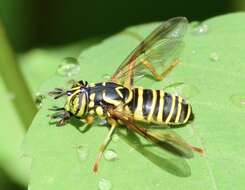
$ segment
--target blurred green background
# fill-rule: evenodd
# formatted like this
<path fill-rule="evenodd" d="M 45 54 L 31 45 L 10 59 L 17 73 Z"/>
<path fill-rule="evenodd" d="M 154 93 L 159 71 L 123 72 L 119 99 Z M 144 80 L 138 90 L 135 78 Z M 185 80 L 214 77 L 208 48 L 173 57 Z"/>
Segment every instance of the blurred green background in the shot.
<path fill-rule="evenodd" d="M 127 26 L 142 23 L 154 21 L 159 21 L 176 16 L 185 16 L 191 20 L 203 20 L 210 17 L 238 10 L 242 10 L 245 4 L 243 0 L 208 0 L 202 1 L 190 0 L 186 1 L 176 0 L 169 1 L 159 0 L 150 1 L 144 0 L 126 0 L 122 1 L 108 0 L 98 0 L 86 1 L 72 0 L 68 1 L 62 0 L 54 0 L 50 1 L 46 0 L 0 0 L 0 14 L 5 25 L 12 43 L 17 51 L 23 51 L 38 46 L 62 44 L 83 39 L 88 37 L 97 36 L 103 34 L 110 34 L 119 31 Z"/>
<path fill-rule="evenodd" d="M 26 57 L 31 49 L 43 47 L 59 47 L 59 51 L 48 50 L 50 57 L 63 57 L 67 55 L 60 53 L 64 50 L 69 55 L 73 56 L 77 55 L 82 48 L 86 48 L 90 43 L 76 46 L 78 42 L 88 39 L 93 39 L 100 36 L 108 36 L 121 30 L 127 26 L 150 22 L 165 20 L 171 17 L 178 16 L 185 16 L 192 21 L 196 20 L 201 21 L 214 16 L 231 12 L 245 10 L 245 1 L 241 0 L 209 0 L 201 1 L 191 0 L 187 1 L 175 0 L 170 1 L 158 0 L 153 1 L 141 0 L 126 0 L 122 1 L 108 0 L 80 1 L 70 0 L 68 1 L 62 0 L 0 0 L 0 17 L 2 25 L 2 29 L 8 34 L 0 36 L 0 67 L 1 81 L 7 88 L 6 92 L 13 90 L 18 94 L 18 84 L 22 90 L 27 89 L 21 96 L 21 101 L 18 101 L 18 95 L 14 103 L 14 107 L 22 107 L 28 104 L 26 101 L 31 100 L 34 95 L 39 84 L 32 84 L 31 79 L 28 84 L 24 84 L 28 77 L 29 70 L 28 65 L 23 69 L 16 64 L 30 61 L 30 57 Z M 15 176 L 6 165 L 15 163 L 15 158 L 12 162 L 4 162 L 0 160 L 0 189 L 26 189 L 26 179 L 20 179 L 21 172 Z M 30 105 L 27 112 L 17 108 L 17 112 L 28 118 L 21 121 L 22 125 L 27 128 L 35 112 L 35 108 Z M 21 138 L 16 131 L 12 133 L 10 128 L 8 135 L 18 136 L 17 144 L 21 142 Z M 4 147 L 9 146 L 0 142 L 0 146 Z M 67 51 L 72 43 L 72 51 Z M 4 115 L 3 113 L 4 109 L 1 109 L 0 115 Z M 17 145 L 12 151 L 18 148 Z M 6 71 L 10 71 L 9 75 Z M 6 139 L 9 136 L 5 135 Z M 20 158 L 16 157 L 17 161 Z M 1 99 L 3 100 L 1 93 Z M 17 165 L 22 163 L 16 163 Z"/>

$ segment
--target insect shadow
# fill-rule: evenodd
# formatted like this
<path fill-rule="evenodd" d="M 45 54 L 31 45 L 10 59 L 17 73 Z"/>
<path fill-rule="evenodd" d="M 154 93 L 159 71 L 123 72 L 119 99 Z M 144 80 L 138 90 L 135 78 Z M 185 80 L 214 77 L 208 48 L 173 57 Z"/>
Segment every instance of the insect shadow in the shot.
<path fill-rule="evenodd" d="M 127 133 L 123 132 L 125 129 L 120 128 L 116 131 L 118 135 L 118 136 L 122 139 L 135 150 L 141 154 L 161 169 L 173 175 L 180 177 L 187 177 L 191 175 L 191 169 L 187 162 L 184 158 L 181 157 L 180 152 L 179 152 L 168 144 L 165 145 L 167 151 L 171 152 L 170 154 L 168 153 L 164 158 L 164 155 L 159 155 L 164 153 L 162 150 L 158 151 L 155 149 L 160 149 L 156 146 L 158 145 L 150 144 L 143 144 L 140 139 L 142 138 L 138 136 L 133 132 L 127 129 Z"/>
<path fill-rule="evenodd" d="M 154 144 L 143 144 L 141 141 L 141 137 L 138 136 L 133 132 L 124 128 L 121 126 L 119 126 L 116 131 L 117 135 L 130 146 L 135 150 L 145 157 L 161 169 L 173 175 L 180 177 L 187 177 L 191 175 L 191 171 L 190 167 L 186 161 L 182 156 L 182 152 L 178 151 L 179 150 L 166 143 L 164 146 L 169 153 L 165 152 L 166 154 L 164 157 L 164 151 L 161 150 L 159 151 L 155 149 L 160 149 Z M 82 123 L 79 119 L 75 118 L 73 118 L 68 122 L 73 126 L 81 133 L 85 133 L 89 131 L 93 126 L 89 125 L 82 125 Z M 104 126 L 109 126 L 104 124 Z"/>
<path fill-rule="evenodd" d="M 89 125 L 80 121 L 78 118 L 74 117 L 73 117 L 66 123 L 68 123 L 74 127 L 81 133 L 85 133 L 91 129 L 91 125 Z M 49 124 L 52 125 L 56 125 L 56 127 L 63 127 L 58 125 L 57 126 L 57 121 L 49 121 Z"/>

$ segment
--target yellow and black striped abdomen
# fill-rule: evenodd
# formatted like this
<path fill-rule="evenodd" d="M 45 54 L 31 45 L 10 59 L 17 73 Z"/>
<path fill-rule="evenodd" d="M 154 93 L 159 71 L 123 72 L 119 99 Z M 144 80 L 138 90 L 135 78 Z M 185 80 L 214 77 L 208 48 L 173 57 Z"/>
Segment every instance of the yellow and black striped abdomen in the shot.
<path fill-rule="evenodd" d="M 133 91 L 133 97 L 131 101 L 128 105 L 129 109 L 133 114 L 135 120 L 146 122 L 150 122 L 158 124 L 170 124 L 174 125 L 183 124 L 193 119 L 193 115 L 191 105 L 186 103 L 184 99 L 179 96 L 175 96 L 165 92 L 162 90 L 153 90 L 149 89 L 135 88 Z"/>

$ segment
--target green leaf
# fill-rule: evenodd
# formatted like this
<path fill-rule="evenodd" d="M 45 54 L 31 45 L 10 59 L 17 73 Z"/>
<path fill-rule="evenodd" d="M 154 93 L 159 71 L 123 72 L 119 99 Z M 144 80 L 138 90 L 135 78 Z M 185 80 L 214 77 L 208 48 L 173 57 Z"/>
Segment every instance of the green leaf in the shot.
<path fill-rule="evenodd" d="M 82 125 L 75 119 L 64 127 L 57 127 L 50 125 L 47 115 L 51 112 L 47 110 L 53 105 L 62 106 L 65 100 L 54 101 L 48 97 L 43 103 L 43 107 L 36 116 L 27 135 L 23 146 L 25 154 L 32 158 L 31 180 L 29 186 L 31 190 L 46 189 L 60 189 L 99 189 L 107 189 L 108 185 L 117 190 L 124 189 L 144 190 L 155 189 L 243 189 L 244 169 L 245 162 L 244 141 L 245 105 L 244 107 L 245 91 L 244 85 L 245 77 L 244 51 L 245 25 L 240 24 L 245 20 L 245 13 L 237 13 L 213 18 L 204 22 L 204 32 L 197 33 L 197 28 L 193 28 L 196 23 L 192 24 L 185 38 L 186 46 L 180 57 L 182 62 L 171 74 L 167 79 L 161 82 L 155 82 L 144 80 L 142 86 L 149 88 L 165 88 L 171 91 L 179 93 L 187 97 L 193 106 L 195 117 L 193 124 L 174 130 L 190 143 L 205 149 L 205 156 L 195 155 L 194 159 L 185 160 L 153 146 L 144 146 L 138 143 L 147 144 L 145 140 L 126 133 L 124 129 L 118 130 L 119 140 L 112 140 L 108 147 L 116 152 L 118 158 L 114 161 L 102 160 L 98 175 L 93 175 L 92 168 L 99 146 L 108 132 L 107 128 L 94 125 L 91 129 L 84 133 L 79 132 L 74 126 Z M 74 79 L 83 79 L 92 82 L 98 82 L 104 80 L 104 76 L 113 72 L 122 61 L 139 42 L 134 36 L 138 35 L 144 37 L 158 25 L 154 24 L 132 27 L 104 41 L 100 44 L 83 51 L 79 57 L 81 72 L 80 76 L 74 76 Z M 65 82 L 69 79 L 55 76 L 46 83 L 42 85 L 41 92 L 46 93 L 55 87 L 69 87 Z M 183 85 L 172 85 L 176 83 Z"/>
<path fill-rule="evenodd" d="M 19 57 L 18 57 L 22 71 L 28 86 L 34 96 L 38 91 L 42 83 L 47 80 L 56 73 L 56 70 L 58 66 L 62 61 L 65 57 L 77 57 L 79 54 L 81 52 L 88 47 L 101 41 L 102 37 L 96 37 L 98 38 L 93 38 L 89 39 L 79 42 L 73 44 L 69 44 L 63 47 L 42 48 L 30 50 L 30 51 L 24 54 L 19 55 Z"/>

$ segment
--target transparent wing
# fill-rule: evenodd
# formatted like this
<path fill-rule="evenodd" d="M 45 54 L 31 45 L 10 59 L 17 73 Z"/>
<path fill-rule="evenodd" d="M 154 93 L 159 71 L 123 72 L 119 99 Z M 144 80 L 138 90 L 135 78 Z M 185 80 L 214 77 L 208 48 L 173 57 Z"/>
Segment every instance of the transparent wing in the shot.
<path fill-rule="evenodd" d="M 117 110 L 109 110 L 110 114 L 118 119 L 119 119 L 131 130 L 142 136 L 148 140 L 159 146 L 161 148 L 168 150 L 177 155 L 189 158 L 193 157 L 193 151 L 203 154 L 203 150 L 201 148 L 195 147 L 185 142 L 182 138 L 172 131 L 163 129 L 154 129 L 155 127 L 153 126 L 149 128 L 146 128 L 135 122 L 132 115 L 128 114 L 124 112 L 121 112 Z"/>
<path fill-rule="evenodd" d="M 158 73 L 161 73 L 169 67 L 177 57 L 180 50 L 183 45 L 183 41 L 182 41 L 188 25 L 188 20 L 184 17 L 175 17 L 163 23 L 157 28 L 136 47 L 130 55 L 126 58 L 113 75 L 111 79 L 113 81 L 121 83 L 125 81 L 125 80 L 129 80 L 133 83 L 135 77 L 144 75 L 151 74 L 149 67 L 146 67 L 144 63 L 150 64 Z"/>

